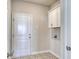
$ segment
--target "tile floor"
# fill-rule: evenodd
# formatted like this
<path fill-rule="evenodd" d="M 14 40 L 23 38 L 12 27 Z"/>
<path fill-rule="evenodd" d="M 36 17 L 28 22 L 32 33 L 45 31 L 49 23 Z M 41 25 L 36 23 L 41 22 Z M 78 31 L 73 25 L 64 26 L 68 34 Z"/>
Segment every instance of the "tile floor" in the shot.
<path fill-rule="evenodd" d="M 43 53 L 41 54 L 33 55 L 21 57 L 13 58 L 11 59 L 59 59 L 57 58 L 53 55 L 49 53 Z"/>

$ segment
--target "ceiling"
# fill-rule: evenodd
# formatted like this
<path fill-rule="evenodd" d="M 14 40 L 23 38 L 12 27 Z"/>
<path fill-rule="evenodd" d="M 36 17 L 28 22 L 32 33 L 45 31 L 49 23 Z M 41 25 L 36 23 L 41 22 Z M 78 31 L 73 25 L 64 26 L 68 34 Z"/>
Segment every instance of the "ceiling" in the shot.
<path fill-rule="evenodd" d="M 23 0 L 21 1 L 26 1 L 27 2 L 39 4 L 43 5 L 48 6 L 56 2 L 58 0 Z"/>

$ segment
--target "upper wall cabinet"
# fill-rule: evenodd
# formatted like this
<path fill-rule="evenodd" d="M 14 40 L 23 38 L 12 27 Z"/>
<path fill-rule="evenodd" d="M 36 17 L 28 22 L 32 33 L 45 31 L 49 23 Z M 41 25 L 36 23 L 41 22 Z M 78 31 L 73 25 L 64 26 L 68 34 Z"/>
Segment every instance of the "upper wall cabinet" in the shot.
<path fill-rule="evenodd" d="M 56 8 L 48 12 L 48 17 L 49 23 L 48 27 L 50 28 L 55 27 L 60 27 L 60 7 L 56 7 Z"/>

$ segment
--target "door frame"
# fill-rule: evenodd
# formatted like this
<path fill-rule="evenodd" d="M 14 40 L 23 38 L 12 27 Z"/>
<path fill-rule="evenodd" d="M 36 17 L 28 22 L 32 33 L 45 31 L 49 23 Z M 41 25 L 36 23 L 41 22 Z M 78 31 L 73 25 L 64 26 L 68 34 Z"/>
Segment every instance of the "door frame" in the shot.
<path fill-rule="evenodd" d="M 63 16 L 61 18 L 62 21 L 61 21 L 61 34 L 60 35 L 61 36 L 61 47 L 62 49 L 61 49 L 61 53 L 60 53 L 61 55 L 60 55 L 60 59 L 66 59 L 65 57 L 68 57 L 66 56 L 66 52 L 65 51 L 66 51 L 66 47 L 65 44 L 67 44 L 66 40 L 67 38 L 65 38 L 66 37 L 66 34 L 65 34 L 66 31 L 65 31 L 65 24 L 67 24 L 67 22 L 64 21 L 67 19 L 67 20 L 70 20 L 70 17 L 71 16 L 70 13 L 67 12 L 67 8 L 68 10 L 71 10 L 71 8 L 66 7 L 69 6 L 70 7 L 72 5 L 70 4 L 71 3 L 71 0 L 60 0 L 60 3 L 61 3 L 61 9 L 62 9 L 61 15 Z M 64 14 L 67 13 L 67 15 Z M 12 22 L 12 19 L 11 22 Z M 66 17 L 68 17 L 66 18 Z M 69 15 L 68 14 L 69 14 Z M 68 18 L 68 19 L 67 18 Z M 69 26 L 70 26 L 70 25 Z"/>
<path fill-rule="evenodd" d="M 60 31 L 61 31 L 60 36 L 61 36 L 61 52 L 60 52 L 60 59 L 67 59 L 67 49 L 66 49 L 67 42 L 68 40 L 71 40 L 71 37 L 70 37 L 71 36 L 70 34 L 71 34 L 71 0 L 60 0 L 61 2 L 60 3 L 61 3 L 61 30 Z M 68 36 L 68 34 L 70 35 Z M 69 31 L 70 31 L 70 32 Z M 69 33 L 68 33 L 69 32 Z M 71 42 L 70 43 L 71 43 Z M 71 56 L 70 56 L 71 57 Z"/>

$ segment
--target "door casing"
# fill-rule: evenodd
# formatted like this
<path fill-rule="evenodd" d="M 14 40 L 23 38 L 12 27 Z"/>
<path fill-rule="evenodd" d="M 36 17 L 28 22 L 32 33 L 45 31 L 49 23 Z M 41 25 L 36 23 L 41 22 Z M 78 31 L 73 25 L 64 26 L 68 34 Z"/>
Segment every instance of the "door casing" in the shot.
<path fill-rule="evenodd" d="M 61 34 L 60 32 L 61 40 L 61 57 L 60 55 L 61 58 L 59 59 L 71 59 L 71 51 L 67 51 L 66 46 L 69 46 L 67 45 L 71 46 L 71 41 L 70 43 L 71 39 L 71 34 L 70 36 L 71 32 L 71 14 L 70 16 L 71 12 L 71 0 L 60 0 L 61 4 Z"/>

